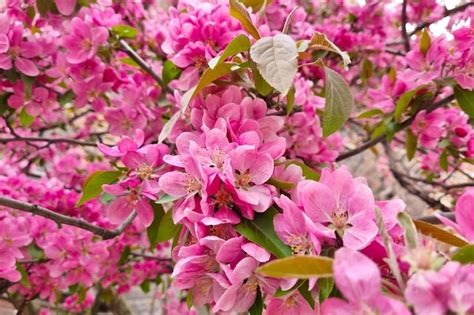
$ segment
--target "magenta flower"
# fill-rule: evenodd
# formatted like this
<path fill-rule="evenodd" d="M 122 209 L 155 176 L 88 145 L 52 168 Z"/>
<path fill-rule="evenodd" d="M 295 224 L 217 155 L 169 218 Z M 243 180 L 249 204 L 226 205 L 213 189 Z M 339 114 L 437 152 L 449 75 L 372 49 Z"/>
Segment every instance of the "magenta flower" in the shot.
<path fill-rule="evenodd" d="M 247 146 L 239 146 L 232 154 L 230 165 L 225 173 L 228 178 L 228 185 L 235 190 L 235 193 L 242 202 L 251 206 L 254 211 L 261 212 L 265 211 L 272 204 L 271 190 L 264 184 L 271 176 L 273 172 L 273 160 L 269 154 L 257 152 L 255 149 Z M 253 217 L 253 212 L 242 214 L 245 216 Z"/>
<path fill-rule="evenodd" d="M 295 290 L 295 292 L 288 296 L 285 296 L 281 298 L 271 298 L 265 311 L 264 315 L 308 315 L 315 314 L 315 312 L 308 303 L 298 291 L 299 290 Z"/>
<path fill-rule="evenodd" d="M 433 271 L 419 272 L 412 276 L 408 282 L 405 292 L 406 300 L 413 305 L 416 314 L 424 315 L 453 313 L 454 314 L 471 314 L 474 310 L 474 279 L 473 275 L 474 269 L 473 265 L 462 266 L 456 262 L 449 262 L 437 272 Z"/>
<path fill-rule="evenodd" d="M 102 27 L 94 27 L 79 18 L 76 17 L 72 19 L 70 26 L 71 29 L 69 35 L 65 36 L 63 40 L 63 45 L 68 51 L 67 56 L 66 54 L 67 61 L 73 64 L 79 64 L 95 56 L 98 46 L 105 44 L 108 38 L 108 32 L 106 28 Z"/>
<path fill-rule="evenodd" d="M 455 216 L 456 222 L 451 221 L 442 215 L 437 213 L 437 217 L 446 225 L 452 228 L 469 241 L 474 242 L 474 213 L 473 209 L 474 201 L 474 188 L 469 188 L 464 192 L 458 200 L 455 207 Z"/>
<path fill-rule="evenodd" d="M 11 220 L 3 219 L 0 223 L 0 279 L 3 278 L 13 282 L 19 281 L 21 278 L 20 272 L 16 270 L 16 260 L 25 257 L 20 249 L 20 248 L 29 244 L 32 240 L 30 235 L 24 231 L 18 229 L 18 228 Z"/>
<path fill-rule="evenodd" d="M 14 63 L 15 68 L 22 73 L 28 76 L 38 76 L 40 73 L 35 63 L 31 59 L 38 56 L 41 52 L 41 47 L 33 41 L 23 41 L 23 29 L 21 25 L 12 26 L 9 32 L 7 28 L 0 30 L 0 69 L 7 70 L 11 69 Z M 9 25 L 8 18 L 4 15 L 0 15 L 0 25 Z"/>
<path fill-rule="evenodd" d="M 356 314 L 394 314 L 392 315 L 410 314 L 409 310 L 399 301 L 387 297 L 381 294 L 381 279 L 380 272 L 376 264 L 364 255 L 350 248 L 341 248 L 336 253 L 333 267 L 335 283 L 347 301 L 336 298 L 330 298 L 324 301 L 321 307 L 321 315 L 332 315 L 341 314 L 345 315 Z"/>
<path fill-rule="evenodd" d="M 105 192 L 118 197 L 111 202 L 106 210 L 106 214 L 112 224 L 120 224 L 129 216 L 132 211 L 136 211 L 138 221 L 141 227 L 147 227 L 152 223 L 154 215 L 153 209 L 149 202 L 147 195 L 157 193 L 154 191 L 148 191 L 144 190 L 140 180 L 134 179 L 136 180 L 131 179 L 112 185 L 103 185 L 103 190 Z"/>
<path fill-rule="evenodd" d="M 27 113 L 31 116 L 39 116 L 42 112 L 49 95 L 48 89 L 41 87 L 32 87 L 31 93 L 27 93 L 23 83 L 20 80 L 14 87 L 14 94 L 8 98 L 8 105 L 13 108 L 17 109 L 24 108 Z"/>
<path fill-rule="evenodd" d="M 298 185 L 299 194 L 298 199 L 302 201 L 304 210 L 311 220 L 315 223 L 317 228 L 327 237 L 331 239 L 341 239 L 344 246 L 354 249 L 361 249 L 365 247 L 374 239 L 377 234 L 378 230 L 374 220 L 374 198 L 370 189 L 362 179 L 358 178 L 354 179 L 344 166 L 334 171 L 327 169 L 323 169 L 320 182 L 303 182 Z"/>

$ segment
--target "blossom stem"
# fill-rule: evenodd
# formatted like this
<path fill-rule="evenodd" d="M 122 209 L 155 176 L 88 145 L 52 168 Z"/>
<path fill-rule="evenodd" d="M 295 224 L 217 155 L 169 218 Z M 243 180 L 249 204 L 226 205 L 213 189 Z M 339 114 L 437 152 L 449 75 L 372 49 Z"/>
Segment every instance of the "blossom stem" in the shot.
<path fill-rule="evenodd" d="M 410 46 L 409 35 L 408 35 L 406 27 L 408 18 L 407 17 L 407 1 L 409 0 L 403 0 L 402 9 L 402 14 L 401 29 L 403 41 L 403 43 L 405 51 L 406 52 L 410 51 Z"/>
<path fill-rule="evenodd" d="M 95 147 L 97 143 L 93 142 L 83 141 L 74 139 L 62 138 L 52 138 L 30 137 L 16 137 L 14 138 L 4 138 L 0 139 L 0 144 L 5 144 L 11 142 L 46 142 L 50 144 L 59 143 L 65 143 L 78 145 Z"/>
<path fill-rule="evenodd" d="M 164 91 L 169 94 L 172 94 L 172 90 L 167 86 L 156 72 L 154 72 L 152 68 L 147 64 L 145 60 L 138 55 L 138 54 L 125 40 L 121 39 L 120 41 L 119 39 L 120 50 L 124 51 L 130 58 L 134 61 L 144 70 L 150 75 L 153 77 L 153 78 Z"/>
<path fill-rule="evenodd" d="M 134 219 L 138 215 L 134 210 L 130 214 L 116 229 L 112 230 L 105 229 L 92 224 L 81 219 L 63 215 L 40 206 L 2 196 L 0 196 L 0 206 L 3 206 L 27 212 L 47 218 L 52 220 L 59 224 L 63 224 L 77 227 L 91 232 L 102 237 L 104 240 L 111 239 L 121 234 L 125 229 Z"/>
<path fill-rule="evenodd" d="M 350 151 L 343 153 L 337 157 L 336 161 L 338 162 L 358 154 L 368 149 L 385 140 L 388 134 L 383 134 L 376 137 L 366 142 L 360 146 Z M 420 110 L 425 109 L 428 113 L 433 111 L 436 109 L 441 107 L 455 99 L 454 98 L 454 95 L 449 95 L 441 100 L 425 108 L 421 108 Z M 395 132 L 398 132 L 403 130 L 410 126 L 415 119 L 419 111 L 418 111 L 413 115 L 407 119 L 397 126 Z"/>

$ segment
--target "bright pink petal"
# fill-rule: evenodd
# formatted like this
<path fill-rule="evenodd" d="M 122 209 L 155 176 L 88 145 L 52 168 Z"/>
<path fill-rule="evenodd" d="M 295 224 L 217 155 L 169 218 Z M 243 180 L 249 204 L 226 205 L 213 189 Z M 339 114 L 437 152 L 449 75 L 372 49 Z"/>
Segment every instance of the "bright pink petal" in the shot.
<path fill-rule="evenodd" d="M 164 174 L 160 177 L 159 182 L 160 188 L 168 194 L 175 197 L 183 197 L 189 194 L 187 189 L 188 185 L 188 176 L 181 172 L 176 171 L 172 171 Z"/>
<path fill-rule="evenodd" d="M 266 250 L 259 246 L 253 243 L 247 243 L 243 245 L 242 246 L 242 250 L 259 262 L 266 262 L 270 259 L 270 255 Z"/>
<path fill-rule="evenodd" d="M 0 34 L 0 53 L 4 53 L 7 52 L 10 46 L 8 37 L 4 34 Z"/>
<path fill-rule="evenodd" d="M 331 215 L 334 210 L 336 210 L 337 204 L 336 200 L 334 197 L 334 191 L 333 191 L 325 185 L 318 182 L 309 182 L 304 188 L 302 194 L 302 201 L 304 209 L 307 214 L 310 218 L 316 222 L 331 222 Z"/>
<path fill-rule="evenodd" d="M 153 209 L 150 204 L 146 198 L 141 198 L 135 207 L 136 212 L 137 210 L 138 218 L 145 227 L 146 227 L 150 226 L 153 220 L 154 216 L 154 214 Z"/>
<path fill-rule="evenodd" d="M 106 210 L 106 214 L 112 224 L 120 224 L 128 217 L 132 210 L 132 206 L 129 204 L 128 199 L 127 197 L 120 197 L 111 202 L 111 203 Z"/>
<path fill-rule="evenodd" d="M 68 16 L 69 15 L 73 12 L 76 5 L 77 0 L 55 0 L 56 4 L 56 6 L 61 14 L 64 15 Z"/>
<path fill-rule="evenodd" d="M 19 71 L 28 76 L 30 76 L 34 77 L 39 75 L 40 73 L 36 66 L 31 60 L 19 57 L 15 60 L 15 66 Z"/>
<path fill-rule="evenodd" d="M 457 201 L 455 209 L 455 213 L 456 221 L 462 234 L 466 239 L 470 241 L 474 241 L 474 189 L 468 189 Z"/>
<path fill-rule="evenodd" d="M 380 273 L 376 264 L 364 255 L 357 251 L 345 247 L 339 249 L 336 253 L 333 269 L 335 281 L 338 288 L 349 302 L 358 303 L 371 300 L 375 296 L 380 295 L 381 281 Z"/>

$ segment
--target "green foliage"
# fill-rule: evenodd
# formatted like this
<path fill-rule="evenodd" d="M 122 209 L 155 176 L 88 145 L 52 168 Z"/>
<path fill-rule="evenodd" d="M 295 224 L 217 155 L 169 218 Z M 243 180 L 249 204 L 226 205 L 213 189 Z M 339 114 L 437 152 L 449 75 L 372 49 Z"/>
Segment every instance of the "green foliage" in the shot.
<path fill-rule="evenodd" d="M 102 185 L 106 184 L 110 184 L 116 181 L 123 173 L 119 171 L 96 171 L 89 176 L 84 183 L 83 192 L 80 199 L 76 204 L 76 206 L 81 206 L 86 202 L 98 196 L 102 191 Z"/>
<path fill-rule="evenodd" d="M 292 256 L 274 260 L 258 268 L 257 272 L 265 276 L 280 278 L 294 278 L 307 279 L 315 277 L 323 278 L 324 277 L 332 277 L 332 269 L 333 259 L 322 256 Z"/>
<path fill-rule="evenodd" d="M 292 250 L 279 239 L 275 232 L 273 224 L 273 218 L 278 212 L 275 208 L 271 208 L 263 213 L 257 213 L 253 220 L 242 219 L 242 221 L 234 227 L 239 233 L 249 240 L 261 246 L 277 257 L 284 257 L 292 255 Z"/>
<path fill-rule="evenodd" d="M 338 73 L 328 67 L 324 67 L 326 79 L 326 102 L 323 120 L 323 136 L 326 137 L 332 134 L 342 127 L 350 116 L 354 103 L 354 102 L 349 85 L 345 81 Z"/>
<path fill-rule="evenodd" d="M 469 264 L 474 263 L 474 244 L 470 245 L 468 245 L 461 248 L 451 257 L 451 260 L 461 262 L 459 263 L 465 264 Z"/>
<path fill-rule="evenodd" d="M 120 38 L 132 39 L 136 37 L 138 33 L 138 30 L 128 25 L 115 25 L 117 26 L 113 26 L 111 30 L 112 33 Z"/>
<path fill-rule="evenodd" d="M 168 85 L 168 83 L 175 79 L 176 79 L 180 76 L 181 72 L 181 70 L 174 64 L 169 60 L 166 60 L 163 65 L 162 74 L 162 78 L 165 85 Z"/>

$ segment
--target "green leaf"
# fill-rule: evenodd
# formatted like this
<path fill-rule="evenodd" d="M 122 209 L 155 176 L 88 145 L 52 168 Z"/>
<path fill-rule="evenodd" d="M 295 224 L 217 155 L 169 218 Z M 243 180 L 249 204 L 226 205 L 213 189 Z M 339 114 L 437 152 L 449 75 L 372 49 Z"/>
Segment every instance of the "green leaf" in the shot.
<path fill-rule="evenodd" d="M 319 289 L 319 302 L 321 303 L 329 297 L 334 287 L 334 279 L 332 278 L 319 278 L 317 282 Z"/>
<path fill-rule="evenodd" d="M 150 291 L 150 283 L 149 279 L 145 279 L 140 285 L 140 287 L 142 290 L 142 292 L 146 294 L 147 293 Z"/>
<path fill-rule="evenodd" d="M 158 243 L 158 233 L 160 226 L 160 224 L 165 214 L 163 207 L 159 204 L 153 204 L 152 202 L 152 206 L 154 211 L 154 218 L 151 225 L 147 228 L 147 234 L 151 249 L 154 249 Z"/>
<path fill-rule="evenodd" d="M 413 220 L 414 223 L 419 233 L 432 237 L 434 239 L 456 247 L 462 247 L 470 244 L 465 240 L 454 234 L 435 225 L 425 222 L 417 220 Z"/>
<path fill-rule="evenodd" d="M 366 81 L 368 79 L 373 75 L 373 63 L 368 59 L 364 59 L 363 64 L 362 62 L 361 78 Z"/>
<path fill-rule="evenodd" d="M 418 239 L 418 235 L 415 224 L 414 225 L 413 221 L 409 215 L 405 212 L 400 212 L 397 216 L 397 220 L 404 230 L 404 236 L 405 242 L 406 244 L 409 249 L 415 249 L 418 247 L 419 243 Z"/>
<path fill-rule="evenodd" d="M 308 303 L 311 307 L 313 309 L 314 309 L 315 303 L 315 301 L 309 289 L 309 281 L 307 280 L 305 280 L 302 285 L 298 288 L 298 290 L 303 297 Z M 326 279 L 324 278 L 319 278 L 319 280 Z M 331 279 L 333 278 L 328 278 Z"/>
<path fill-rule="evenodd" d="M 451 260 L 456 261 L 457 261 L 463 264 L 467 264 L 474 263 L 474 244 L 472 245 L 468 245 L 461 248 L 451 257 Z"/>
<path fill-rule="evenodd" d="M 131 39 L 135 38 L 138 33 L 138 30 L 128 25 L 117 25 L 112 27 L 111 32 L 121 38 L 126 38 Z"/>
<path fill-rule="evenodd" d="M 33 122 L 35 118 L 34 116 L 30 116 L 26 111 L 25 108 L 21 108 L 23 109 L 20 111 L 19 117 L 21 126 L 26 127 L 30 126 Z"/>
<path fill-rule="evenodd" d="M 325 34 L 315 31 L 309 43 L 309 48 L 333 52 L 337 54 L 342 58 L 344 65 L 345 69 L 351 62 L 350 58 L 348 54 L 348 53 L 341 50 L 331 41 L 327 38 Z"/>
<path fill-rule="evenodd" d="M 387 127 L 383 120 L 382 122 L 378 123 L 372 132 L 371 135 L 371 139 L 377 138 L 378 137 L 382 135 L 385 135 L 387 131 Z"/>
<path fill-rule="evenodd" d="M 263 5 L 265 5 L 267 6 L 273 2 L 273 0 L 240 0 L 240 2 L 244 4 L 247 8 L 248 7 L 252 8 L 253 11 L 251 12 L 258 12 L 261 8 L 262 10 Z"/>
<path fill-rule="evenodd" d="M 36 5 L 37 9 L 41 16 L 45 17 L 50 10 L 52 6 L 53 2 L 54 1 L 48 0 L 36 0 Z"/>
<path fill-rule="evenodd" d="M 0 115 L 1 115 L 6 112 L 10 108 L 7 102 L 8 98 L 13 94 L 8 93 L 4 93 L 0 95 Z"/>
<path fill-rule="evenodd" d="M 294 107 L 295 101 L 295 89 L 293 85 L 288 92 L 287 97 L 287 106 L 286 110 L 288 116 L 289 115 L 292 113 Z"/>
<path fill-rule="evenodd" d="M 253 23 L 250 15 L 244 5 L 237 0 L 229 0 L 230 11 L 230 15 L 240 21 L 241 24 L 244 29 L 257 40 L 261 38 L 261 37 L 256 27 Z"/>
<path fill-rule="evenodd" d="M 253 78 L 254 78 L 255 83 L 255 87 L 258 93 L 263 96 L 267 96 L 268 94 L 272 92 L 273 89 L 271 85 L 270 86 L 261 75 L 257 68 L 256 67 L 252 67 Z"/>
<path fill-rule="evenodd" d="M 459 105 L 464 112 L 472 119 L 474 119 L 474 91 L 464 89 L 459 86 L 455 86 L 454 89 L 454 94 Z"/>
<path fill-rule="evenodd" d="M 297 65 L 297 59 L 298 55 L 296 43 L 291 37 L 285 34 L 278 34 L 272 37 L 265 37 L 260 39 L 253 44 L 250 50 L 251 59 L 255 62 L 260 73 L 265 80 L 269 84 L 283 95 L 286 95 L 291 87 L 298 68 Z"/>
<path fill-rule="evenodd" d="M 401 116 L 419 89 L 420 88 L 416 88 L 416 89 L 411 90 L 402 94 L 396 104 L 394 114 L 394 118 L 396 122 L 400 121 Z"/>
<path fill-rule="evenodd" d="M 21 274 L 21 278 L 19 282 L 25 287 L 29 289 L 30 287 L 31 289 L 31 284 L 29 280 L 28 275 L 26 271 L 23 266 L 19 263 L 17 263 L 16 266 L 17 272 L 18 270 Z"/>
<path fill-rule="evenodd" d="M 85 300 L 88 289 L 81 286 L 79 286 L 77 290 L 78 300 L 77 298 L 77 303 L 80 304 Z"/>
<path fill-rule="evenodd" d="M 179 77 L 181 73 L 181 69 L 180 69 L 173 63 L 169 60 L 166 60 L 163 65 L 162 74 L 163 81 L 165 85 L 168 85 L 168 83 L 175 79 Z"/>
<path fill-rule="evenodd" d="M 323 136 L 326 137 L 332 134 L 342 127 L 350 116 L 354 103 L 350 88 L 343 78 L 336 72 L 328 67 L 324 67 L 326 79 L 326 101 L 323 119 Z"/>
<path fill-rule="evenodd" d="M 254 304 L 250 307 L 248 311 L 250 315 L 261 315 L 263 312 L 263 305 L 264 305 L 262 296 L 261 292 L 259 288 L 257 288 L 257 293 L 256 298 Z"/>
<path fill-rule="evenodd" d="M 81 206 L 86 202 L 98 196 L 102 191 L 102 185 L 106 184 L 110 184 L 117 180 L 123 173 L 119 171 L 96 171 L 89 176 L 84 183 L 83 192 L 80 199 L 76 204 L 76 206 Z"/>
<path fill-rule="evenodd" d="M 182 113 L 181 111 L 177 111 L 177 112 L 173 114 L 169 120 L 165 123 L 162 129 L 158 138 L 158 143 L 162 143 L 164 140 L 168 138 L 168 137 L 172 131 L 174 126 L 182 115 Z"/>
<path fill-rule="evenodd" d="M 130 246 L 125 246 L 122 252 L 119 260 L 118 263 L 119 266 L 124 265 L 128 259 L 129 256 L 131 252 L 131 250 Z"/>
<path fill-rule="evenodd" d="M 448 151 L 446 150 L 442 150 L 444 151 L 440 154 L 439 161 L 440 168 L 445 171 L 449 170 L 448 169 L 449 164 L 448 163 Z"/>
<path fill-rule="evenodd" d="M 409 161 L 411 161 L 415 155 L 417 147 L 417 138 L 414 134 L 410 128 L 409 128 L 407 129 L 406 130 L 406 145 L 407 157 Z"/>
<path fill-rule="evenodd" d="M 44 251 L 40 248 L 34 243 L 33 243 L 29 245 L 27 249 L 30 256 L 34 259 L 43 259 L 45 256 Z"/>
<path fill-rule="evenodd" d="M 270 178 L 266 183 L 274 186 L 280 189 L 294 189 L 296 186 L 296 184 L 291 182 L 285 182 L 274 178 Z"/>
<path fill-rule="evenodd" d="M 310 180 L 314 180 L 318 181 L 320 177 L 320 173 L 312 168 L 308 166 L 302 162 L 295 160 L 289 160 L 285 162 L 285 166 L 287 167 L 292 164 L 299 166 L 302 169 L 303 175 L 306 179 Z"/>
<path fill-rule="evenodd" d="M 120 59 L 120 62 L 127 65 L 138 68 L 140 67 L 139 64 L 136 63 L 132 58 L 128 57 L 124 57 Z"/>
<path fill-rule="evenodd" d="M 292 256 L 274 260 L 256 269 L 256 272 L 265 276 L 277 278 L 294 278 L 307 279 L 315 277 L 321 278 L 324 277 L 332 277 L 332 269 L 333 259 L 322 256 Z"/>
<path fill-rule="evenodd" d="M 384 112 L 382 110 L 378 109 L 372 109 L 358 115 L 357 118 L 370 118 L 376 116 L 384 116 Z"/>
<path fill-rule="evenodd" d="M 147 228 L 147 233 L 150 244 L 150 248 L 154 249 L 158 243 L 173 239 L 173 238 L 179 230 L 179 225 L 174 224 L 172 217 L 173 210 L 171 209 L 164 213 L 163 207 L 159 204 L 153 204 L 154 212 L 155 217 L 151 225 Z"/>
<path fill-rule="evenodd" d="M 241 223 L 235 226 L 235 229 L 242 235 L 249 240 L 260 245 L 271 253 L 278 257 L 283 257 L 290 256 L 292 253 L 291 249 L 279 239 L 275 232 L 273 224 L 273 217 L 279 212 L 274 208 L 270 208 L 263 213 L 257 213 L 253 220 L 242 219 Z"/>
<path fill-rule="evenodd" d="M 107 204 L 111 201 L 115 199 L 117 197 L 115 196 L 105 192 L 103 192 L 101 197 L 100 200 L 102 203 Z"/>
<path fill-rule="evenodd" d="M 193 290 L 189 290 L 187 295 L 186 298 L 186 304 L 189 311 L 192 308 L 193 304 Z"/>
<path fill-rule="evenodd" d="M 212 69 L 229 57 L 233 56 L 239 53 L 244 52 L 249 50 L 251 45 L 249 38 L 245 35 L 241 34 L 236 37 L 229 43 L 220 56 L 218 56 L 209 61 L 209 67 Z"/>
<path fill-rule="evenodd" d="M 181 197 L 177 197 L 166 194 L 165 194 L 159 199 L 154 203 L 161 204 L 172 202 L 180 198 Z"/>
<path fill-rule="evenodd" d="M 59 100 L 58 100 L 61 106 L 63 106 L 70 102 L 74 99 L 75 95 L 73 91 L 72 90 L 68 90 L 67 92 L 59 96 Z"/>
<path fill-rule="evenodd" d="M 420 42 L 419 48 L 421 53 L 425 56 L 430 47 L 431 43 L 431 38 L 429 34 L 426 29 L 423 29 L 421 37 Z"/>

